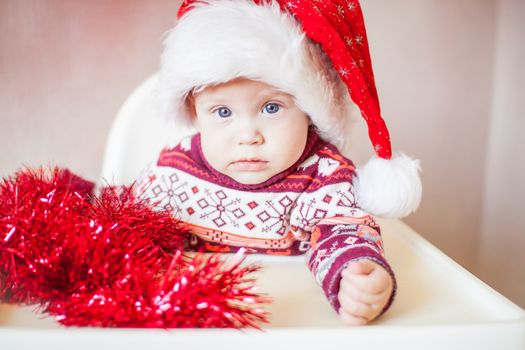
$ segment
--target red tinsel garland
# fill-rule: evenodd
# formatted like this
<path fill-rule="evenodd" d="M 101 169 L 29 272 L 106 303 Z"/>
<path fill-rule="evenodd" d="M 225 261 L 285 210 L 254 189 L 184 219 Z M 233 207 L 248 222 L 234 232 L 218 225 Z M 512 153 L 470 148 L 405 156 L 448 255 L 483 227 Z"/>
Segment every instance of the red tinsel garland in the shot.
<path fill-rule="evenodd" d="M 215 256 L 207 258 L 201 254 L 191 257 L 182 254 L 187 234 L 181 224 L 167 212 L 153 210 L 150 205 L 134 196 L 131 189 L 120 193 L 107 188 L 100 197 L 91 195 L 94 185 L 64 169 L 57 168 L 47 172 L 43 169 L 22 171 L 0 184 L 0 300 L 15 304 L 37 305 L 64 325 L 114 327 L 258 327 L 259 322 L 267 322 L 267 315 L 260 307 L 269 300 L 253 292 L 253 280 L 247 276 L 257 270 L 256 266 L 241 267 L 239 260 L 230 267 Z"/>

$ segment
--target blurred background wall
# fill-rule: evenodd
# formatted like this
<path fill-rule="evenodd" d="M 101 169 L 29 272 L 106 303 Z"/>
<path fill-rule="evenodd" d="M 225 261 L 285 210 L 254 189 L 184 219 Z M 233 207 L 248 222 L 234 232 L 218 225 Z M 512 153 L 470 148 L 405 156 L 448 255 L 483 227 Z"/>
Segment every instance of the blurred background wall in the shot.
<path fill-rule="evenodd" d="M 525 307 L 525 226 L 521 220 L 525 213 L 525 156 L 525 144 L 521 135 L 525 127 L 522 111 L 525 102 L 525 2 L 520 0 L 402 0 L 384 1 L 362 0 L 377 83 L 384 117 L 390 129 L 394 147 L 420 159 L 423 167 L 424 197 L 420 210 L 405 221 L 457 261 L 518 304 Z M 106 138 L 118 108 L 135 86 L 157 69 L 163 33 L 172 26 L 179 1 L 157 0 L 104 0 L 82 1 L 54 0 L 0 0 L 0 176 L 8 176 L 21 166 L 58 165 L 68 167 L 82 176 L 95 180 L 100 172 Z M 372 153 L 363 123 L 357 127 L 353 157 L 358 164 L 364 162 Z"/>

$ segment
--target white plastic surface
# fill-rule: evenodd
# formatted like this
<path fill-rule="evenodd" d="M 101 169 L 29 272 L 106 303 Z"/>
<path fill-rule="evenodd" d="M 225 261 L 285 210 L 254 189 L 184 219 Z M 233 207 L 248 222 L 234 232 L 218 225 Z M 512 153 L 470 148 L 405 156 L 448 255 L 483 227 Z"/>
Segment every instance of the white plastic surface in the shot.
<path fill-rule="evenodd" d="M 250 256 L 249 260 L 261 263 L 265 267 L 257 276 L 261 291 L 270 295 L 275 301 L 267 308 L 272 314 L 269 325 L 264 326 L 264 331 L 254 331 L 185 329 L 167 330 L 73 328 L 60 327 L 52 318 L 43 318 L 28 308 L 0 305 L 0 350 L 15 349 L 263 349 L 512 349 L 525 349 L 525 312 L 469 273 L 399 220 L 380 220 L 388 259 L 397 275 L 399 289 L 395 303 L 385 315 L 371 325 L 357 328 L 344 327 L 328 304 L 301 257 Z M 156 117 L 154 95 L 157 76 L 153 76 L 136 89 L 124 104 L 115 121 L 106 150 L 102 177 L 110 184 L 130 184 L 147 162 L 155 161 L 155 156 L 164 145 L 174 143 L 188 131 L 180 130 Z"/>
<path fill-rule="evenodd" d="M 362 327 L 344 327 L 331 308 L 305 265 L 302 257 L 251 256 L 249 260 L 261 263 L 264 268 L 256 277 L 261 291 L 270 295 L 275 300 L 267 309 L 272 313 L 271 322 L 261 331 L 184 329 L 163 330 L 64 328 L 51 319 L 32 313 L 30 308 L 0 306 L 0 349 L 93 349 L 97 348 L 146 349 L 194 349 L 242 349 L 279 349 L 294 341 L 293 348 L 374 349 L 525 349 L 525 312 L 470 274 L 400 221 L 381 221 L 388 258 L 397 274 L 399 287 L 396 301 L 386 314 L 371 325 Z"/>

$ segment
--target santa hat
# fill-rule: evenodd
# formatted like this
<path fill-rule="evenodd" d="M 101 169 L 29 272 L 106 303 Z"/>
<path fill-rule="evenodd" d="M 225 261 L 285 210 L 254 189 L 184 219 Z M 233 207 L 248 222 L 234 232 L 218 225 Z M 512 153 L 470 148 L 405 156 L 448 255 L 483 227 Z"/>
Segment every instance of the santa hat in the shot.
<path fill-rule="evenodd" d="M 391 148 L 388 130 L 381 116 L 362 13 L 358 1 L 330 0 L 276 0 L 272 1 L 250 0 L 187 0 L 181 5 L 176 25 L 167 35 L 161 62 L 159 89 L 161 113 L 186 126 L 191 126 L 190 112 L 185 101 L 189 93 L 204 87 L 230 81 L 241 77 L 263 81 L 294 96 L 297 105 L 309 116 L 322 138 L 344 149 L 352 120 L 360 113 L 367 123 L 369 136 L 377 156 L 357 170 L 358 175 L 355 183 L 360 207 L 373 214 L 385 217 L 403 217 L 416 210 L 421 198 L 421 184 L 419 176 L 419 162 L 402 155 L 391 159 Z"/>

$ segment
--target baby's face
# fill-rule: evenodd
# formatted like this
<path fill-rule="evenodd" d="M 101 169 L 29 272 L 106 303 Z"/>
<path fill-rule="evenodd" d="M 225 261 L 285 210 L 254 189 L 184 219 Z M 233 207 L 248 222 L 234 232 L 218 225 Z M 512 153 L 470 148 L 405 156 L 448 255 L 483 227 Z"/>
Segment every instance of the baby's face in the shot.
<path fill-rule="evenodd" d="M 301 156 L 307 141 L 309 118 L 295 104 L 292 96 L 262 82 L 245 79 L 239 79 L 207 88 L 200 92 L 194 94 L 193 99 L 195 114 L 195 124 L 201 135 L 202 150 L 207 161 L 216 170 L 243 184 L 256 184 L 261 183 L 292 166 Z"/>

